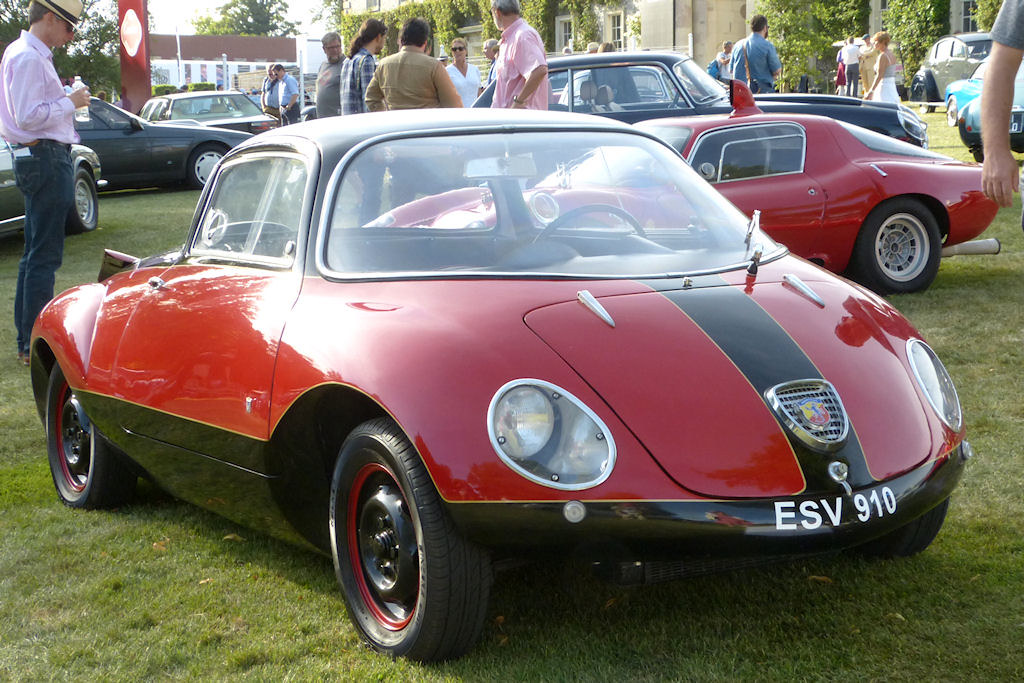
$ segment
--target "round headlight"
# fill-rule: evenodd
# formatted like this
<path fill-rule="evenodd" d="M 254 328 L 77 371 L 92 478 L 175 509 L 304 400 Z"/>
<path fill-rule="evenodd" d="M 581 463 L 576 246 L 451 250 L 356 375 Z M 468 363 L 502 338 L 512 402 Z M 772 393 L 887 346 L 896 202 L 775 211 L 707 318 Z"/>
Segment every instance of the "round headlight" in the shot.
<path fill-rule="evenodd" d="M 954 431 L 959 432 L 962 427 L 962 412 L 957 393 L 951 377 L 933 350 L 921 340 L 913 339 L 907 342 L 907 354 L 917 382 L 926 396 L 933 409 L 943 422 Z"/>
<path fill-rule="evenodd" d="M 554 410 L 546 394 L 537 387 L 523 385 L 512 388 L 503 394 L 499 400 L 492 423 L 497 443 L 502 452 L 514 459 L 521 460 L 535 455 L 548 443 L 554 429 Z"/>
<path fill-rule="evenodd" d="M 575 397 L 559 387 L 541 380 L 521 379 L 506 384 L 493 396 L 488 413 L 488 430 L 493 447 L 503 462 L 522 476 L 546 486 L 569 490 L 577 490 L 596 486 L 610 475 L 615 460 L 615 446 L 607 428 L 596 414 Z"/>

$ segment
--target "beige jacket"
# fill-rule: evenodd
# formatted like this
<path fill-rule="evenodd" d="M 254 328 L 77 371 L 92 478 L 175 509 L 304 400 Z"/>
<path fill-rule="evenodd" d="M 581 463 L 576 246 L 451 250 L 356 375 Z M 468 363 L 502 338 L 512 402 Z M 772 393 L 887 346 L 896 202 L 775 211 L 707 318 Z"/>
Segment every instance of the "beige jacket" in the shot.
<path fill-rule="evenodd" d="M 444 107 L 449 108 L 462 108 L 462 101 L 442 63 L 433 57 L 414 49 L 403 47 L 399 52 L 380 61 L 366 92 L 365 99 L 369 111 Z"/>

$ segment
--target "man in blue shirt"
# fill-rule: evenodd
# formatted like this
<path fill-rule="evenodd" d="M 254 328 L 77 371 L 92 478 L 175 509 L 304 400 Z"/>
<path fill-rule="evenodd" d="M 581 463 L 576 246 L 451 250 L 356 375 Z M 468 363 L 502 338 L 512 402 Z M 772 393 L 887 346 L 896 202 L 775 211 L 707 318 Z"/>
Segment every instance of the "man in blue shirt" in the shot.
<path fill-rule="evenodd" d="M 267 76 L 263 81 L 261 88 L 261 107 L 265 113 L 277 119 L 280 119 L 280 110 L 278 96 L 278 83 L 274 65 L 267 65 Z"/>
<path fill-rule="evenodd" d="M 298 101 L 299 93 L 298 83 L 292 76 L 287 73 L 283 65 L 277 64 L 273 67 L 277 77 L 278 88 L 277 92 L 280 109 L 281 124 L 286 125 L 300 122 L 301 106 Z"/>
<path fill-rule="evenodd" d="M 775 80 L 781 75 L 782 67 L 775 46 L 767 40 L 768 24 L 765 15 L 758 14 L 753 16 L 750 22 L 751 34 L 734 45 L 730 66 L 734 79 L 747 81 L 755 93 L 775 92 Z"/>

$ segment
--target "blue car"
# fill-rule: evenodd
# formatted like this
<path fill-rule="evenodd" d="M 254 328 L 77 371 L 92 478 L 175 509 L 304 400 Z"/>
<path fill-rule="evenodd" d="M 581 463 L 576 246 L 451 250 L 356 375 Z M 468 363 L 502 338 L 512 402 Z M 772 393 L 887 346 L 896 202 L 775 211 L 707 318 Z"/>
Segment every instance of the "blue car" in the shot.
<path fill-rule="evenodd" d="M 987 69 L 988 59 L 986 58 L 974 71 L 969 78 L 953 81 L 946 87 L 944 100 L 946 104 L 947 124 L 952 127 L 957 125 L 959 113 L 967 103 L 979 96 L 981 92 L 984 75 Z"/>
<path fill-rule="evenodd" d="M 958 109 L 955 120 L 962 141 L 978 162 L 983 161 L 983 155 L 981 135 L 981 100 L 980 95 L 984 73 L 988 62 L 980 64 L 971 78 L 951 84 L 947 89 L 947 112 L 951 106 Z M 1019 153 L 1024 152 L 1024 64 L 1022 64 L 1015 77 L 1010 126 L 1010 145 L 1012 150 Z M 958 83 L 967 84 L 952 96 L 951 92 Z M 947 122 L 951 118 L 947 113 Z"/>

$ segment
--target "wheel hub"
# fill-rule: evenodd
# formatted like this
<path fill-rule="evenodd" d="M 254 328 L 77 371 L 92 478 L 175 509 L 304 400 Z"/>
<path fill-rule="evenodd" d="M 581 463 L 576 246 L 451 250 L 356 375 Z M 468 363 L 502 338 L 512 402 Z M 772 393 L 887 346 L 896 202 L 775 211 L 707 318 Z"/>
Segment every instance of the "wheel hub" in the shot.
<path fill-rule="evenodd" d="M 68 482 L 76 489 L 83 487 L 88 476 L 91 452 L 91 425 L 82 407 L 75 396 L 69 393 L 62 406 L 60 431 L 61 439 L 61 451 Z"/>
<path fill-rule="evenodd" d="M 379 607 L 386 612 L 400 618 L 414 606 L 419 584 L 418 556 L 413 525 L 400 489 L 392 483 L 378 483 L 363 505 L 358 524 L 358 532 L 361 561 L 368 586 L 380 602 Z"/>

